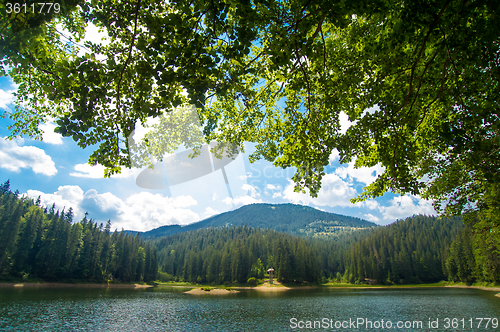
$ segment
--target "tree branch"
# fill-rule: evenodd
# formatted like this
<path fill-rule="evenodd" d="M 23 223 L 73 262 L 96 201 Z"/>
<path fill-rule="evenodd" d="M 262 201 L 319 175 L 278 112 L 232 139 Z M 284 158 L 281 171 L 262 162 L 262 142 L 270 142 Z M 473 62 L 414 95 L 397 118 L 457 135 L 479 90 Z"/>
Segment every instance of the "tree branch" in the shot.
<path fill-rule="evenodd" d="M 320 30 L 323 43 L 323 72 L 327 71 L 326 70 L 326 44 L 322 28 L 322 25 L 320 29 Z M 324 15 L 323 18 L 324 20 Z"/>
<path fill-rule="evenodd" d="M 458 71 L 456 67 L 455 63 L 451 57 L 451 53 L 447 43 L 446 35 L 440 26 L 439 25 L 440 30 L 443 34 L 444 38 L 444 43 L 447 50 L 448 56 L 450 61 L 451 61 L 455 74 L 456 78 L 455 83 L 458 93 L 458 97 L 460 98 L 462 105 L 462 106 L 465 110 L 465 104 L 463 99 L 461 95 L 460 88 L 458 82 Z"/>
<path fill-rule="evenodd" d="M 423 109 L 424 113 L 416 128 L 418 128 L 423 122 L 424 119 L 426 115 L 427 111 L 434 102 L 437 101 L 437 100 L 442 93 L 446 76 L 446 70 L 449 60 L 450 62 L 450 56 L 448 52 L 447 55 L 447 56 L 442 73 L 441 85 L 439 90 L 435 98 L 424 108 Z"/>
<path fill-rule="evenodd" d="M 447 0 L 447 1 L 443 7 L 440 11 L 435 19 L 430 26 L 428 32 L 424 38 L 424 39 L 417 55 L 417 57 L 413 65 L 411 70 L 410 83 L 409 89 L 404 103 L 401 108 L 402 109 L 405 107 L 409 100 L 410 96 L 412 93 L 413 86 L 413 81 L 415 70 L 419 62 L 428 39 L 433 30 L 435 26 L 438 22 L 447 7 L 451 2 L 451 0 Z"/>
<path fill-rule="evenodd" d="M 436 51 L 433 57 L 427 63 L 424 67 L 424 69 L 421 76 L 420 75 L 419 85 L 412 103 L 410 106 L 410 107 L 406 114 L 408 115 L 411 111 L 416 101 L 419 94 L 419 92 L 421 88 L 423 79 L 427 70 L 432 62 L 436 57 L 439 51 Z M 448 56 L 446 61 L 447 62 L 448 60 Z"/>
<path fill-rule="evenodd" d="M 312 37 L 313 40 L 318 34 L 319 33 L 321 32 L 322 35 L 322 25 L 324 21 L 325 17 L 325 14 L 323 14 L 319 23 Z"/>
<path fill-rule="evenodd" d="M 135 43 L 135 40 L 137 32 L 137 24 L 140 7 L 141 1 L 143 0 L 138 0 L 136 8 L 134 24 L 134 30 L 132 38 L 132 40 L 129 47 L 128 56 L 120 74 L 120 78 L 117 85 L 117 108 L 118 116 L 122 115 L 121 114 L 121 102 L 120 97 L 121 91 L 121 84 L 123 77 L 124 72 L 130 61 L 132 54 L 132 50 Z"/>

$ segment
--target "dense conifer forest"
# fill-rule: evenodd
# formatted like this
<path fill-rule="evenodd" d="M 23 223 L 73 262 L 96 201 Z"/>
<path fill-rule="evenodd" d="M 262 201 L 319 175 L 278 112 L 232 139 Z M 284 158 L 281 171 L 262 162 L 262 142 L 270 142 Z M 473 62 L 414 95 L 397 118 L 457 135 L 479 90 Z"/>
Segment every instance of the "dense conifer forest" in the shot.
<path fill-rule="evenodd" d="M 263 278 L 268 268 L 274 267 L 278 281 L 289 282 L 317 282 L 321 277 L 321 267 L 316 254 L 310 246 L 311 240 L 267 229 L 263 230 L 246 226 L 236 227 L 210 228 L 177 234 L 159 239 L 155 243 L 158 249 L 158 259 L 161 270 L 160 275 L 165 278 L 195 282 L 220 284 L 227 283 L 245 283 L 250 278 Z"/>
<path fill-rule="evenodd" d="M 419 215 L 381 228 L 362 230 L 334 240 L 297 237 L 287 234 L 245 226 L 205 229 L 168 236 L 155 241 L 162 278 L 216 284 L 236 282 L 242 283 L 248 278 L 261 278 L 268 268 L 273 267 L 279 281 L 301 283 L 305 281 L 316 283 L 331 280 L 353 283 L 362 283 L 368 278 L 383 284 L 393 284 L 435 282 L 446 279 L 445 261 L 447 249 L 464 225 L 460 218 L 439 218 Z"/>
<path fill-rule="evenodd" d="M 485 232 L 490 233 L 490 231 L 476 227 L 470 222 L 459 234 L 456 240 L 451 244 L 445 264 L 448 280 L 464 282 L 470 284 L 476 281 L 482 281 L 490 283 L 500 283 L 500 243 L 496 239 L 495 234 L 484 234 Z"/>
<path fill-rule="evenodd" d="M 351 282 L 359 281 L 369 278 L 382 283 L 393 283 L 400 284 L 437 282 L 446 279 L 445 262 L 448 248 L 463 227 L 462 218 L 458 217 L 440 219 L 429 216 L 417 215 L 376 230 L 369 236 L 357 242 L 346 251 L 345 262 L 344 280 Z"/>
<path fill-rule="evenodd" d="M 138 236 L 127 235 L 123 232 L 111 232 L 109 220 L 106 225 L 96 223 L 86 216 L 78 222 L 73 222 L 73 213 L 71 207 L 66 211 L 55 211 L 54 205 L 48 209 L 41 206 L 39 199 L 35 202 L 31 198 L 20 197 L 18 192 L 11 192 L 9 180 L 0 187 L 0 276 L 1 280 L 24 279 L 38 279 L 50 281 L 79 281 L 94 282 L 117 281 L 123 282 L 138 281 L 148 282 L 156 279 L 157 266 L 156 249 Z"/>
<path fill-rule="evenodd" d="M 320 238 L 309 236 L 297 236 L 270 229 L 248 226 L 229 226 L 205 228 L 149 240 L 126 232 L 111 232 L 111 223 L 99 224 L 85 215 L 80 221 L 74 222 L 72 209 L 56 211 L 54 205 L 49 208 L 40 206 L 40 199 L 35 201 L 11 191 L 9 180 L 0 187 L 0 280 L 27 280 L 104 282 L 109 281 L 127 282 L 180 281 L 213 284 L 254 284 L 265 276 L 267 269 L 273 267 L 278 280 L 289 284 L 320 283 L 331 281 L 353 283 L 376 282 L 380 284 L 396 284 L 427 283 L 448 280 L 470 283 L 477 281 L 500 282 L 500 256 L 496 245 L 471 223 L 464 225 L 460 217 L 438 219 L 432 216 L 414 216 L 383 227 L 370 227 L 351 231 L 335 238 Z"/>

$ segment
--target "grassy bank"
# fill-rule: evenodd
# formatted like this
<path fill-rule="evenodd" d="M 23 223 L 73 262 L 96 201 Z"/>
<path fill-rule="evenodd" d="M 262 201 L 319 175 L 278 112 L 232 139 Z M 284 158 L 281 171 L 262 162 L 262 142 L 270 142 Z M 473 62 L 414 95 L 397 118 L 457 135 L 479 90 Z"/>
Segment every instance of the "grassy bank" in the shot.
<path fill-rule="evenodd" d="M 89 282 L 84 280 L 72 279 L 65 279 L 54 281 L 49 281 L 41 279 L 30 279 L 14 278 L 10 278 L 6 280 L 0 280 L 0 287 L 27 287 L 31 288 L 38 287 L 70 287 L 93 288 L 141 288 L 154 287 L 154 283 L 132 282 L 122 282 L 110 281 L 99 283 Z"/>
<path fill-rule="evenodd" d="M 27 288 L 146 288 L 153 287 L 152 285 L 142 284 L 130 284 L 126 283 L 118 284 L 108 284 L 102 283 L 98 284 L 94 283 L 69 283 L 53 282 L 33 283 L 23 282 L 25 283 L 20 283 L 0 282 L 0 288 L 5 287 L 12 287 L 16 288 L 20 287 Z"/>
<path fill-rule="evenodd" d="M 282 284 L 275 281 L 272 286 L 265 280 L 259 280 L 258 286 L 250 286 L 246 284 L 218 285 L 193 283 L 187 282 L 169 282 L 139 283 L 135 282 L 125 283 L 90 283 L 73 279 L 54 282 L 49 282 L 41 280 L 21 280 L 6 280 L 0 281 L 0 287 L 70 287 L 93 288 L 136 288 L 159 287 L 194 288 L 217 289 L 253 289 L 257 290 L 270 289 L 279 289 L 283 290 L 290 289 L 332 288 L 335 289 L 382 289 L 405 288 L 447 287 L 464 288 L 472 288 L 500 292 L 500 285 L 482 282 L 469 285 L 462 283 L 457 283 L 446 281 L 442 281 L 435 283 L 419 284 L 385 285 L 375 284 L 371 285 L 365 284 L 355 284 L 331 282 L 317 285 L 311 284 L 304 284 L 300 285 L 294 284 Z"/>

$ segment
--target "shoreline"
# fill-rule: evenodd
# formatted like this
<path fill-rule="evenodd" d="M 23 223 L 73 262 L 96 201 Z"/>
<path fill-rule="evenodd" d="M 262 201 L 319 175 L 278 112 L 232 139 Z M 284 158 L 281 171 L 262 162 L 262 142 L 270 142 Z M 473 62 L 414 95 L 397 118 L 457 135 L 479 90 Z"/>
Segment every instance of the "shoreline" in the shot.
<path fill-rule="evenodd" d="M 457 288 L 461 288 L 476 289 L 484 290 L 489 291 L 494 291 L 498 293 L 494 296 L 496 296 L 500 297 L 500 287 L 493 287 L 475 286 L 457 285 L 447 285 L 443 287 Z"/>
<path fill-rule="evenodd" d="M 203 287 L 216 287 L 211 290 L 233 290 L 236 292 L 239 290 L 252 290 L 262 292 L 279 292 L 291 290 L 322 289 L 320 288 L 331 289 L 402 289 L 425 288 L 455 288 L 476 289 L 497 292 L 496 296 L 500 297 L 500 286 L 494 286 L 490 287 L 484 286 L 451 285 L 439 284 L 434 284 L 396 285 L 375 285 L 371 286 L 351 285 L 339 285 L 329 284 L 314 286 L 287 286 L 280 284 L 275 284 L 271 286 L 267 283 L 254 287 L 239 286 L 223 288 L 216 288 L 220 286 L 208 285 L 210 286 L 198 285 L 177 285 L 159 284 L 155 285 L 133 284 L 109 284 L 87 283 L 74 283 L 52 282 L 31 283 L 29 282 L 20 283 L 12 282 L 0 282 L 0 288 L 101 288 L 130 289 L 161 288 L 167 287 L 176 288 L 190 288 L 193 290 Z"/>
<path fill-rule="evenodd" d="M 182 293 L 185 293 L 183 294 L 198 295 L 225 295 L 239 293 L 239 291 L 238 290 L 230 289 L 222 289 L 216 288 L 208 290 L 204 290 L 201 288 L 194 288 L 190 290 Z"/>
<path fill-rule="evenodd" d="M 135 289 L 155 287 L 153 285 L 131 284 L 114 284 L 80 283 L 69 283 L 53 282 L 33 283 L 29 283 L 0 282 L 0 288 L 130 288 Z"/>
<path fill-rule="evenodd" d="M 305 286 L 301 287 L 289 287 L 282 285 L 274 285 L 272 286 L 268 284 L 264 284 L 254 287 L 236 287 L 234 288 L 241 289 L 247 289 L 256 291 L 261 292 L 279 292 L 291 290 L 296 289 L 311 289 L 316 287 Z"/>

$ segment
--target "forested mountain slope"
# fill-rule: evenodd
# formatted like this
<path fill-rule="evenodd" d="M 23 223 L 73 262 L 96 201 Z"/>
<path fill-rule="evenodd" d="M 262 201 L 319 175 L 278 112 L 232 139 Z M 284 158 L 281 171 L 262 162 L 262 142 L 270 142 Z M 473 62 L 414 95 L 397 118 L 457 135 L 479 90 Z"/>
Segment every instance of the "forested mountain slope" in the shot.
<path fill-rule="evenodd" d="M 168 279 L 183 280 L 194 282 L 219 284 L 236 282 L 245 283 L 249 277 L 262 278 L 269 267 L 275 267 L 277 280 L 286 282 L 301 281 L 317 282 L 321 276 L 320 266 L 316 255 L 311 249 L 306 239 L 267 229 L 263 230 L 245 226 L 238 227 L 210 228 L 181 233 L 162 238 L 155 241 L 158 251 L 159 264 L 163 273 L 168 273 Z"/>
<path fill-rule="evenodd" d="M 0 186 L 0 280 L 31 279 L 101 282 L 109 280 L 134 281 L 172 280 L 219 284 L 245 283 L 251 277 L 262 278 L 268 268 L 273 267 L 278 280 L 291 283 L 315 283 L 330 280 L 359 283 L 371 278 L 381 284 L 433 282 L 446 279 L 470 282 L 474 280 L 498 281 L 499 262 L 498 253 L 491 249 L 494 244 L 487 243 L 480 230 L 469 224 L 466 232 L 461 218 L 441 218 L 418 215 L 381 227 L 368 227 L 371 223 L 361 221 L 358 225 L 352 220 L 319 219 L 329 215 L 317 210 L 293 205 L 276 206 L 265 204 L 254 205 L 209 219 L 217 225 L 149 240 L 123 232 L 111 232 L 109 220 L 105 226 L 85 217 L 80 222 L 74 222 L 71 208 L 67 211 L 55 211 L 54 205 L 49 209 L 40 206 L 39 199 L 35 202 L 10 191 L 9 181 Z M 301 229 L 299 217 L 312 216 L 328 225 L 352 228 L 333 238 L 298 236 L 260 227 L 270 223 L 278 227 L 290 219 L 292 225 L 286 230 Z M 274 210 L 278 210 L 278 222 L 272 219 Z M 239 222 L 247 225 L 233 226 Z M 250 226 L 252 219 L 256 227 Z"/>
<path fill-rule="evenodd" d="M 155 240 L 161 274 L 168 280 L 183 280 L 207 283 L 221 283 L 244 282 L 246 278 L 262 276 L 265 270 L 271 267 L 275 268 L 278 279 L 288 282 L 319 282 L 327 279 L 355 283 L 364 282 L 366 278 L 375 280 L 380 283 L 409 283 L 434 282 L 446 279 L 443 269 L 446 259 L 447 248 L 463 227 L 461 218 L 441 219 L 420 215 L 369 231 L 360 231 L 346 234 L 335 239 L 319 239 L 293 236 L 267 229 L 257 229 L 245 226 L 202 229 L 173 235 Z"/>
<path fill-rule="evenodd" d="M 500 283 L 500 242 L 493 240 L 495 236 L 488 227 L 482 227 L 482 223 L 478 223 L 477 220 L 467 224 L 465 229 L 462 230 L 457 238 L 452 244 L 448 253 L 446 261 L 446 272 L 449 280 L 464 282 L 468 284 L 478 281 L 482 281 L 496 284 Z M 490 218 L 489 223 L 495 224 Z"/>
<path fill-rule="evenodd" d="M 371 278 L 383 283 L 409 283 L 434 282 L 446 279 L 445 263 L 449 246 L 464 227 L 461 217 L 456 217 L 439 219 L 432 216 L 417 215 L 405 220 L 400 220 L 392 224 L 376 230 L 370 235 L 354 244 L 345 255 L 345 270 L 346 280 L 352 282 L 366 278 Z"/>
<path fill-rule="evenodd" d="M 359 218 L 351 217 L 322 211 L 306 206 L 291 204 L 249 204 L 233 211 L 226 212 L 209 218 L 199 222 L 185 226 L 174 225 L 163 226 L 140 234 L 146 238 L 155 238 L 198 229 L 212 227 L 234 226 L 247 225 L 256 228 L 266 228 L 294 235 L 319 237 L 324 238 L 333 238 L 345 233 L 363 228 L 374 227 L 378 227 L 376 224 Z"/>
<path fill-rule="evenodd" d="M 73 222 L 73 215 L 71 207 L 68 211 L 55 211 L 54 205 L 49 209 L 41 207 L 38 199 L 35 203 L 32 199 L 19 196 L 18 192 L 12 193 L 8 180 L 0 188 L 0 279 L 5 280 L 20 278 L 27 280 L 33 278 L 51 281 L 67 280 L 83 280 L 91 282 L 118 281 L 150 281 L 156 279 L 157 266 L 156 249 L 138 236 L 110 231 L 110 223 L 99 225 L 91 219 L 87 219 L 87 214 L 80 222 Z"/>

